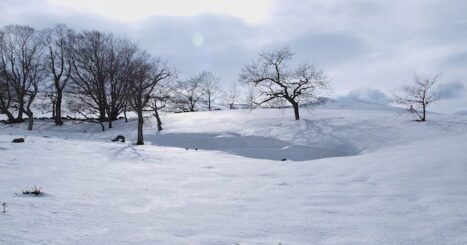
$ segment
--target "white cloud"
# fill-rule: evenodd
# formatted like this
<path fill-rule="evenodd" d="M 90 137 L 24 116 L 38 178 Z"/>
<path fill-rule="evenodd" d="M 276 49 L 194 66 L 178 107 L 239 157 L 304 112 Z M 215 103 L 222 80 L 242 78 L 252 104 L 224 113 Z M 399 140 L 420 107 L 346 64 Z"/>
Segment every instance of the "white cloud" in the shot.
<path fill-rule="evenodd" d="M 441 99 L 453 99 L 458 98 L 464 95 L 465 91 L 465 86 L 462 82 L 458 81 L 451 81 L 453 82 L 444 83 L 440 84 L 437 88 L 437 94 L 440 100 Z"/>
<path fill-rule="evenodd" d="M 361 89 L 353 90 L 346 95 L 341 97 L 343 99 L 348 99 L 364 101 L 373 103 L 378 104 L 385 105 L 389 104 L 392 100 L 390 97 L 381 91 L 373 88 L 363 88 Z"/>
<path fill-rule="evenodd" d="M 269 12 L 272 2 L 271 0 L 256 0 L 252 1 L 246 0 L 188 0 L 138 0 L 126 1 L 104 0 L 47 0 L 53 4 L 58 5 L 73 9 L 78 9 L 82 11 L 89 12 L 123 21 L 136 21 L 156 15 L 163 16 L 190 16 L 207 13 L 220 14 L 225 14 L 240 18 L 249 23 L 257 23 L 264 20 Z"/>
<path fill-rule="evenodd" d="M 65 23 L 77 29 L 95 29 L 114 32 L 132 39 L 151 52 L 164 58 L 188 75 L 203 70 L 210 70 L 221 76 L 225 82 L 238 79 L 238 73 L 242 66 L 256 56 L 258 51 L 287 45 L 296 53 L 295 60 L 315 62 L 330 74 L 336 96 L 343 95 L 359 87 L 370 87 L 389 93 L 410 82 L 413 74 L 430 75 L 442 72 L 444 81 L 465 81 L 467 58 L 467 1 L 459 0 L 392 0 L 320 0 L 306 1 L 270 0 L 215 0 L 142 0 L 122 1 L 100 0 L 2 0 L 0 11 L 0 25 L 13 24 L 24 24 L 40 28 L 58 23 Z M 438 111 L 453 110 L 467 105 L 467 96 L 464 94 L 432 106 Z"/>

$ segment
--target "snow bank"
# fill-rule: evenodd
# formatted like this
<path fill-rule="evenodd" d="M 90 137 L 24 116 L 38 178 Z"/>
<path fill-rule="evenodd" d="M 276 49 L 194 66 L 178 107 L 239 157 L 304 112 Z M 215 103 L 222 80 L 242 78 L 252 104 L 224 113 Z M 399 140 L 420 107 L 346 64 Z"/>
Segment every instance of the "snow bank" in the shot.
<path fill-rule="evenodd" d="M 151 121 L 146 124 L 148 145 L 136 147 L 130 143 L 135 137 L 134 123 L 117 122 L 114 129 L 101 133 L 95 124 L 69 124 L 61 129 L 44 122 L 33 132 L 24 131 L 23 126 L 0 126 L 0 202 L 8 202 L 7 214 L 0 214 L 0 244 L 280 244 L 400 244 L 467 244 L 467 156 L 466 152 L 467 132 L 464 116 L 432 115 L 426 123 L 415 122 L 393 110 L 345 109 L 327 106 L 315 109 L 311 114 L 303 113 L 304 120 L 295 122 L 288 113 L 283 114 L 280 110 L 228 111 L 165 115 L 165 132 L 157 134 Z M 299 161 L 271 161 L 274 151 L 282 157 L 281 149 L 290 146 L 307 146 L 294 149 L 297 155 L 305 155 L 320 147 L 340 151 L 339 145 L 359 150 L 358 155 Z M 19 196 L 14 194 L 38 184 L 47 195 L 38 198 Z M 117 134 L 125 134 L 130 141 L 126 144 L 109 142 Z M 12 145 L 10 140 L 19 136 L 26 136 L 26 143 Z M 271 149 L 267 152 L 259 152 L 261 148 Z M 245 153 L 241 149 L 255 149 Z"/>

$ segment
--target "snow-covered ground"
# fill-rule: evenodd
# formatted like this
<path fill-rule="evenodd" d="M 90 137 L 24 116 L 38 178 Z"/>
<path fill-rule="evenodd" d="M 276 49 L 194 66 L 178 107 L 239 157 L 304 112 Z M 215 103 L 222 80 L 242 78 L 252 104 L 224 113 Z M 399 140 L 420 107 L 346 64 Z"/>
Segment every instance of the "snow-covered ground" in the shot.
<path fill-rule="evenodd" d="M 331 102 L 310 112 L 302 111 L 302 120 L 294 122 L 291 112 L 273 109 L 204 112 L 163 115 L 165 130 L 157 134 L 153 120 L 146 122 L 146 146 L 134 146 L 135 122 L 117 122 L 111 130 L 100 132 L 100 125 L 67 122 L 64 127 L 55 127 L 51 121 L 37 121 L 35 131 L 24 131 L 25 125 L 0 125 L 0 202 L 7 202 L 7 212 L 0 215 L 0 244 L 280 244 L 467 244 L 467 116 L 456 115 L 428 114 L 429 121 L 422 123 L 413 121 L 399 109 L 357 102 Z M 16 195 L 35 185 L 40 185 L 46 194 L 40 197 Z M 109 140 L 121 133 L 129 139 L 127 143 L 114 143 Z M 26 144 L 10 144 L 13 138 L 26 136 Z"/>

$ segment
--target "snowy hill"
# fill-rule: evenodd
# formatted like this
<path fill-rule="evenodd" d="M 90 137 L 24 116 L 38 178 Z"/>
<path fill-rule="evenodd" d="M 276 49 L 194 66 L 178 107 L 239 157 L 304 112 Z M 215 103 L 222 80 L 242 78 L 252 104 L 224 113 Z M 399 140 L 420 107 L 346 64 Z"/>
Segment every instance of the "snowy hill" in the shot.
<path fill-rule="evenodd" d="M 0 244 L 280 244 L 410 244 L 467 244 L 467 116 L 430 114 L 426 123 L 415 122 L 401 109 L 362 102 L 337 100 L 302 113 L 302 120 L 294 121 L 290 111 L 277 109 L 240 110 L 171 114 L 163 115 L 165 131 L 158 133 L 152 119 L 147 119 L 145 135 L 147 144 L 143 146 L 131 145 L 136 135 L 135 122 L 118 121 L 111 130 L 102 133 L 98 124 L 68 122 L 62 127 L 55 127 L 51 121 L 37 121 L 36 131 L 24 131 L 25 125 L 0 125 L 0 202 L 7 202 L 7 212 L 0 215 Z M 38 184 L 46 194 L 40 197 L 30 197 L 14 194 Z M 129 139 L 127 143 L 114 143 L 109 140 L 118 134 L 123 134 Z M 10 144 L 12 138 L 25 136 L 25 144 Z"/>

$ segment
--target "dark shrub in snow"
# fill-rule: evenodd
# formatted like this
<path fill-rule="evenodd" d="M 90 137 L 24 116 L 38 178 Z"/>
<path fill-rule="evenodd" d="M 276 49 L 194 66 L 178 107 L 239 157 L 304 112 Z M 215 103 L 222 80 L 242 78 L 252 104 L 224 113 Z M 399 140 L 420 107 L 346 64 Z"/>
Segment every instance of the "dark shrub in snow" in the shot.
<path fill-rule="evenodd" d="M 39 187 L 33 186 L 35 187 L 31 188 L 31 190 L 22 191 L 22 194 L 25 195 L 33 195 L 38 196 L 44 193 L 41 192 L 41 188 Z"/>

